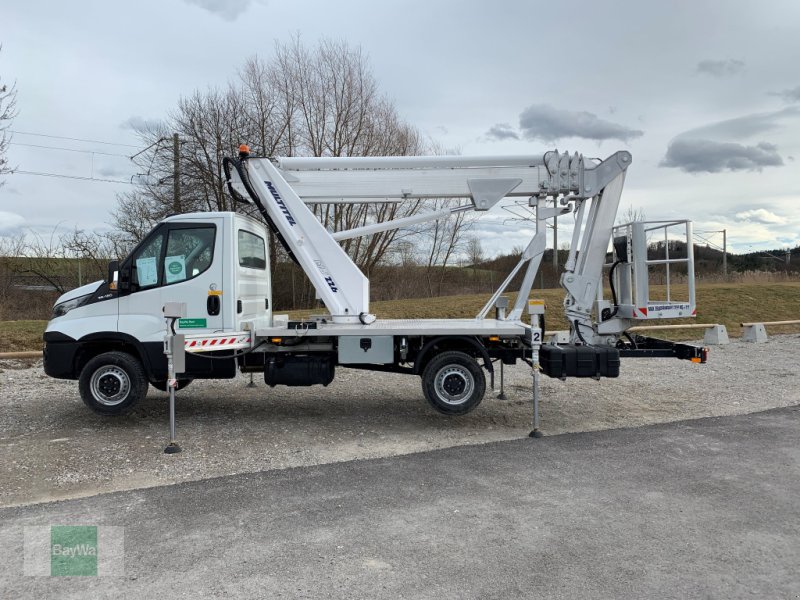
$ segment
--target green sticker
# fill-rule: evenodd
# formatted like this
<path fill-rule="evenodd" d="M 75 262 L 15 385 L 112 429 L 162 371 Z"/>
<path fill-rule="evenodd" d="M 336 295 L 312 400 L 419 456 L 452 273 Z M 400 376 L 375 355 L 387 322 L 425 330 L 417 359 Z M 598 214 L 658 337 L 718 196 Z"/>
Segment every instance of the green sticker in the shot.
<path fill-rule="evenodd" d="M 178 324 L 179 328 L 185 329 L 192 328 L 207 328 L 207 319 L 203 318 L 188 318 L 186 319 L 179 319 Z"/>
<path fill-rule="evenodd" d="M 187 280 L 186 269 L 186 260 L 184 256 L 180 255 L 168 256 L 164 258 L 165 277 L 166 283 L 169 284 Z"/>

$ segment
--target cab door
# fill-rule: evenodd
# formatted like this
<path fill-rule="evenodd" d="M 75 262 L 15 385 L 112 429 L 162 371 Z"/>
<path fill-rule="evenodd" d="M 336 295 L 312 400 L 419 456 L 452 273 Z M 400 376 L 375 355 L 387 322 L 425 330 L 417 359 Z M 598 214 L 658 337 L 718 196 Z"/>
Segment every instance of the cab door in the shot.
<path fill-rule="evenodd" d="M 147 346 L 148 355 L 163 353 L 162 344 L 166 329 L 162 308 L 166 302 L 182 302 L 187 304 L 187 315 L 177 325 L 181 333 L 198 333 L 222 331 L 225 327 L 222 299 L 224 268 L 224 219 L 211 218 L 162 224 L 145 239 L 125 262 L 123 269 L 130 273 L 130 288 L 128 293 L 120 296 L 118 327 L 119 331 L 130 335 Z"/>
<path fill-rule="evenodd" d="M 187 306 L 186 319 L 179 320 L 178 327 L 181 333 L 194 333 L 219 332 L 225 330 L 224 313 L 222 303 L 224 268 L 223 251 L 224 247 L 224 234 L 223 219 L 208 219 L 208 222 L 175 225 L 170 227 L 163 259 L 164 276 L 162 290 L 162 304 L 168 302 L 185 302 Z"/>

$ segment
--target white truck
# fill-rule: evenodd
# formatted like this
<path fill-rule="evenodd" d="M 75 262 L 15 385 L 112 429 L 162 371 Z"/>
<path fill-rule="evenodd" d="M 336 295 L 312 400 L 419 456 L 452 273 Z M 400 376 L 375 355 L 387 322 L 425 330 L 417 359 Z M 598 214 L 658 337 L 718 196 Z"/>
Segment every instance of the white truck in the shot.
<path fill-rule="evenodd" d="M 331 383 L 337 367 L 420 375 L 424 396 L 434 409 L 448 415 L 466 414 L 480 403 L 486 390 L 485 370 L 494 384 L 494 363 L 513 364 L 522 360 L 551 377 L 616 377 L 621 356 L 671 356 L 705 363 L 707 349 L 627 334 L 626 329 L 645 320 L 695 316 L 691 223 L 686 220 L 613 226 L 631 154 L 622 150 L 601 161 L 552 151 L 543 156 L 479 157 L 255 158 L 244 145 L 237 157 L 224 162 L 230 192 L 236 200 L 256 206 L 264 222 L 233 212 L 209 212 L 173 215 L 156 226 L 123 261 L 110 263 L 108 279 L 72 290 L 58 299 L 44 337 L 44 368 L 50 377 L 78 379 L 81 397 L 92 410 L 105 415 L 123 415 L 145 396 L 149 384 L 164 390 L 168 381 L 163 308 L 168 302 L 186 303 L 187 315 L 176 326 L 185 335 L 186 367 L 177 385 L 184 386 L 194 379 L 233 378 L 237 372 L 262 372 L 267 385 L 306 386 Z M 517 265 L 474 319 L 379 320 L 369 310 L 369 283 L 337 241 L 439 218 L 464 210 L 486 211 L 506 197 L 522 197 L 535 212 L 535 233 Z M 570 213 L 575 220 L 571 249 L 560 281 L 566 293 L 564 309 L 571 326 L 568 340 L 545 344 L 538 303 L 529 305 L 529 294 L 545 248 L 546 220 Z M 331 202 L 415 201 L 421 198 L 464 198 L 466 202 L 454 208 L 336 232 L 327 231 L 307 205 Z M 269 277 L 268 226 L 310 279 L 329 314 L 296 321 L 272 312 L 271 286 L 284 284 Z M 676 268 L 677 262 L 688 276 L 688 297 L 674 300 L 670 293 L 658 301 L 650 299 L 648 271 L 655 265 Z M 686 256 L 648 259 L 648 240 L 656 232 L 677 230 L 685 239 Z M 519 272 L 525 273 L 515 303 L 509 308 L 504 292 Z M 604 267 L 609 267 L 612 298 L 603 298 Z M 522 321 L 527 308 L 533 314 L 530 324 Z"/>

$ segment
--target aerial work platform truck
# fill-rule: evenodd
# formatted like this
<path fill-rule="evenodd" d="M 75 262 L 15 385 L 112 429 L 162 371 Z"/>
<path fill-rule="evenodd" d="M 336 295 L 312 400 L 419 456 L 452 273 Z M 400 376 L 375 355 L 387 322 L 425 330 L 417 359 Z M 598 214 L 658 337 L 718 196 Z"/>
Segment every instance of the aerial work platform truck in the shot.
<path fill-rule="evenodd" d="M 488 157 L 438 156 L 283 158 L 257 158 L 244 145 L 237 156 L 223 161 L 228 188 L 235 201 L 255 208 L 260 219 L 234 212 L 202 212 L 170 216 L 155 227 L 124 260 L 111 262 L 107 279 L 73 290 L 57 299 L 45 336 L 45 372 L 53 377 L 79 380 L 80 396 L 91 409 L 106 416 L 126 413 L 145 395 L 148 387 L 186 386 L 192 379 L 233 378 L 237 372 L 262 372 L 268 386 L 328 385 L 341 367 L 421 376 L 423 395 L 433 408 L 446 415 L 462 415 L 474 409 L 485 396 L 487 374 L 493 386 L 495 367 L 523 361 L 532 367 L 535 387 L 539 373 L 555 377 L 618 377 L 620 357 L 672 357 L 705 363 L 706 348 L 627 334 L 629 327 L 650 320 L 696 316 L 691 223 L 687 221 L 637 222 L 614 226 L 631 154 L 621 150 L 602 160 L 552 151 L 540 156 Z M 381 319 L 370 311 L 369 282 L 338 242 L 470 211 L 485 213 L 506 197 L 524 203 L 532 211 L 535 232 L 516 265 L 474 319 Z M 572 243 L 560 282 L 565 292 L 563 309 L 571 326 L 567 342 L 544 343 L 543 305 L 528 298 L 545 250 L 547 221 L 569 214 L 575 216 Z M 273 313 L 272 288 L 285 283 L 271 280 L 267 241 L 270 230 L 307 275 L 328 313 L 298 320 Z M 463 199 L 458 206 L 340 231 L 328 231 L 308 206 L 325 203 L 403 202 L 442 198 Z M 186 316 L 172 320 L 173 333 L 181 333 L 186 353 L 185 368 L 177 381 L 168 379 L 162 308 L 168 303 L 185 303 Z M 674 300 L 668 284 L 666 299 L 651 300 L 649 271 L 656 265 L 686 274 L 689 295 Z M 648 259 L 648 239 L 674 239 L 676 233 L 684 242 L 685 255 Z M 512 306 L 504 295 L 519 274 L 522 281 Z M 603 297 L 606 270 L 612 294 Z"/>

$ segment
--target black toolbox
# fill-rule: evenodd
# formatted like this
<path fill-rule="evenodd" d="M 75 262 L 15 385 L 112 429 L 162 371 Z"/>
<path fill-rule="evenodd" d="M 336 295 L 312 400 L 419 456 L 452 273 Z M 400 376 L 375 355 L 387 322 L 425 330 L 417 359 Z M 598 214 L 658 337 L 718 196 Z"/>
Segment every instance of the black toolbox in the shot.
<path fill-rule="evenodd" d="M 567 377 L 619 377 L 620 358 L 619 350 L 611 347 L 581 346 L 543 344 L 540 349 L 539 354 L 540 363 L 543 373 L 551 377 L 563 379 Z"/>

